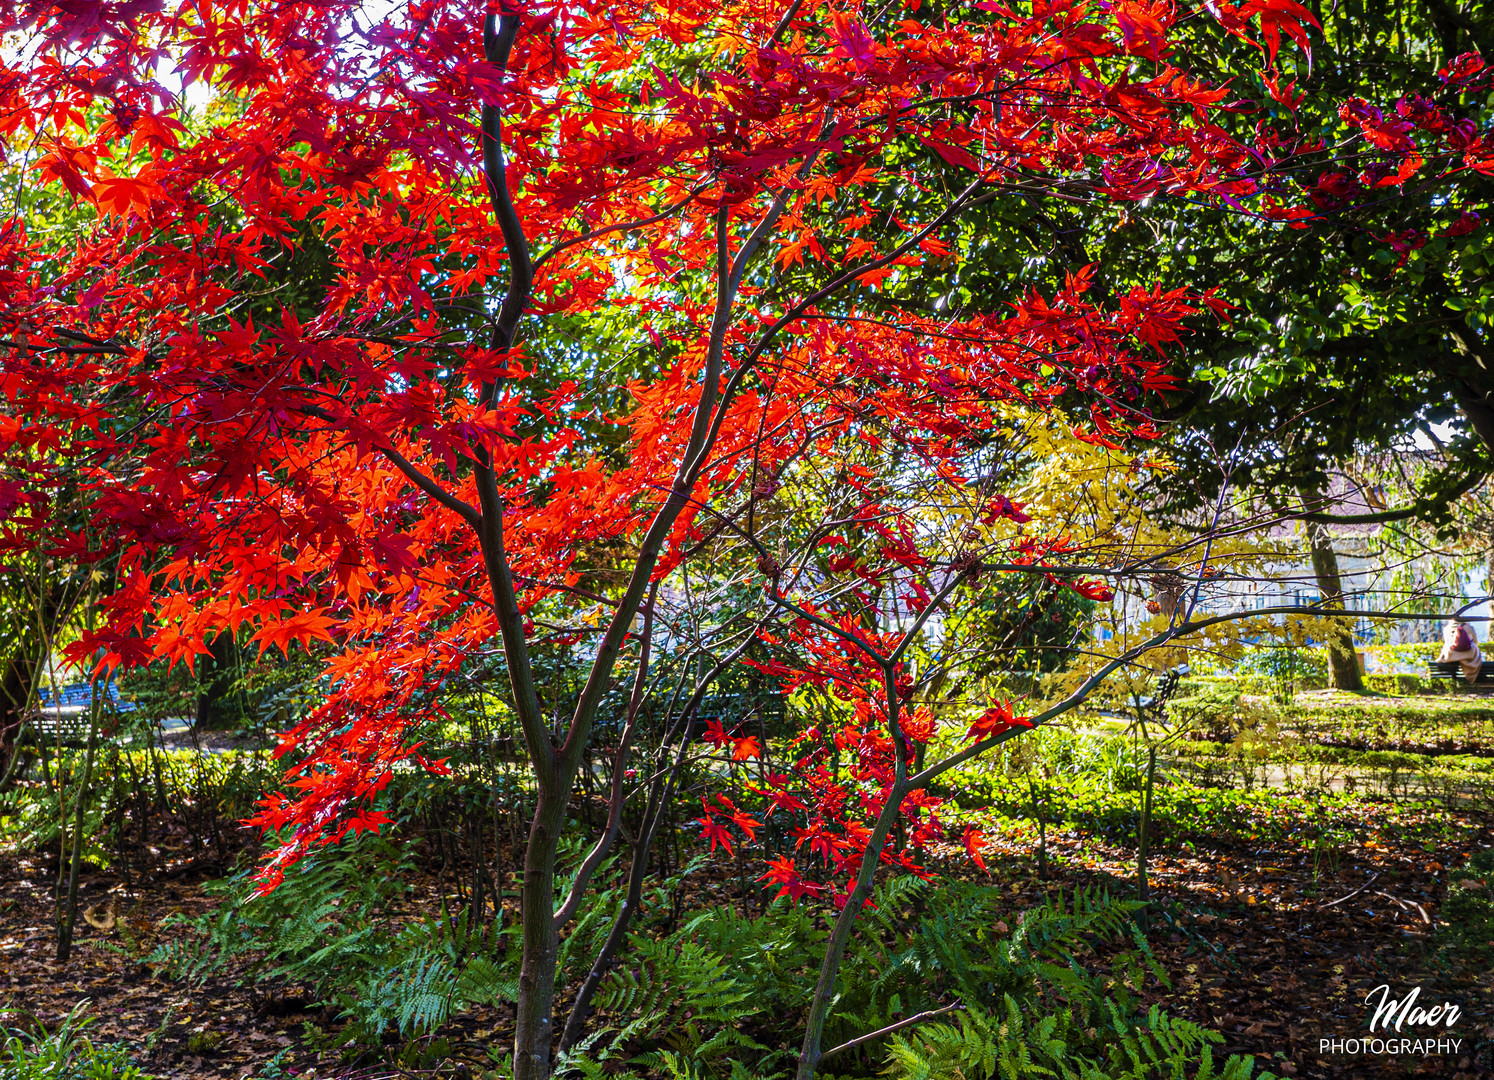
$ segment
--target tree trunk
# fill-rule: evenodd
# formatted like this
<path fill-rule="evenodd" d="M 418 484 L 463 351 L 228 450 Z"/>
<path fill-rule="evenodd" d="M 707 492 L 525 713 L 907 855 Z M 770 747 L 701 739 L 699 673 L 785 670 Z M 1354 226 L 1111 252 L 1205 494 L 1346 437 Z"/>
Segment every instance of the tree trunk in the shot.
<path fill-rule="evenodd" d="M 73 808 L 71 844 L 66 889 L 62 901 L 59 917 L 56 959 L 58 964 L 66 964 L 70 956 L 77 914 L 77 899 L 87 797 L 91 786 L 99 726 L 99 691 L 96 682 L 92 691 L 89 712 L 89 731 L 82 774 Z M 64 819 L 63 826 L 65 837 L 67 823 Z"/>
<path fill-rule="evenodd" d="M 641 905 L 641 894 L 645 882 L 651 851 L 658 825 L 664 814 L 664 804 L 672 794 L 672 783 L 670 791 L 654 801 L 645 813 L 645 818 L 633 850 L 626 895 L 615 917 L 611 928 L 578 992 L 562 1034 L 561 1049 L 566 1051 L 580 1041 L 591 1010 L 591 1002 L 601 982 L 611 968 L 614 958 L 623 946 L 633 916 Z"/>
<path fill-rule="evenodd" d="M 1486 539 L 1489 545 L 1486 552 L 1486 576 L 1484 592 L 1491 600 L 1491 614 L 1494 614 L 1494 517 L 1491 517 L 1486 533 Z M 3 786 L 0 786 L 0 791 L 3 791 Z"/>
<path fill-rule="evenodd" d="M 1144 902 L 1149 901 L 1148 861 L 1149 851 L 1149 836 L 1152 812 L 1156 757 L 1156 747 L 1152 744 L 1148 749 L 1148 761 L 1138 831 L 1138 859 L 1137 900 Z M 1139 914 L 1144 925 L 1146 916 L 1144 911 Z"/>
<path fill-rule="evenodd" d="M 900 803 L 908 793 L 900 776 L 894 785 L 869 837 L 853 888 L 834 922 L 831 936 L 825 948 L 820 972 L 812 1000 L 795 1080 L 813 1080 L 821 1054 L 821 1042 L 841 962 L 863 903 L 872 893 L 875 873 L 885 843 L 898 816 Z"/>
<path fill-rule="evenodd" d="M 231 726 L 242 718 L 242 706 L 235 688 L 238 664 L 237 642 L 233 633 L 223 632 L 210 642 L 211 655 L 199 664 L 199 692 L 194 726 L 205 729 Z"/>
<path fill-rule="evenodd" d="M 1337 556 L 1326 527 L 1320 523 L 1306 522 L 1306 527 L 1314 573 L 1325 608 L 1343 610 L 1342 582 Z M 1330 684 L 1333 688 L 1362 693 L 1364 689 L 1353 637 L 1348 620 L 1332 619 L 1328 643 Z"/>
<path fill-rule="evenodd" d="M 833 924 L 831 936 L 825 947 L 820 970 L 812 999 L 795 1080 L 813 1080 L 821 1056 L 823 1031 L 828 1019 L 840 965 L 862 906 L 873 890 L 875 873 L 888 838 L 900 815 L 901 804 L 912 788 L 907 782 L 908 742 L 900 733 L 899 701 L 891 667 L 884 666 L 882 673 L 888 732 L 897 750 L 893 781 L 868 838 L 853 887 Z"/>
<path fill-rule="evenodd" d="M 556 850 L 563 827 L 569 784 L 561 795 L 541 788 L 526 847 L 521 898 L 522 955 L 515 1023 L 514 1080 L 548 1080 L 551 1073 L 552 1016 L 558 944 L 554 915 L 555 904 L 554 883 Z"/>

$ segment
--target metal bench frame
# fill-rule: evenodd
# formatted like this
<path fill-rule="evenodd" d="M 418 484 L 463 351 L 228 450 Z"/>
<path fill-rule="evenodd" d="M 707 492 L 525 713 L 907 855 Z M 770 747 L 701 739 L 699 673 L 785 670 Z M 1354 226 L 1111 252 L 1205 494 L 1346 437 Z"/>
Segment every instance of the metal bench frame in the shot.
<path fill-rule="evenodd" d="M 93 702 L 94 690 L 90 684 L 80 683 L 60 688 L 54 701 L 48 689 L 43 689 L 41 700 L 26 718 L 25 727 L 29 728 L 32 739 L 60 740 L 65 744 L 81 744 L 87 740 L 89 728 L 89 709 Z M 121 699 L 117 688 L 111 680 L 99 693 L 99 704 L 104 712 L 126 713 L 136 710 L 135 704 Z"/>
<path fill-rule="evenodd" d="M 1427 678 L 1432 679 L 1446 679 L 1456 687 L 1460 685 L 1480 686 L 1485 685 L 1494 685 L 1494 663 L 1486 659 L 1474 684 L 1470 684 L 1464 679 L 1460 663 L 1456 661 L 1430 661 L 1428 665 Z"/>

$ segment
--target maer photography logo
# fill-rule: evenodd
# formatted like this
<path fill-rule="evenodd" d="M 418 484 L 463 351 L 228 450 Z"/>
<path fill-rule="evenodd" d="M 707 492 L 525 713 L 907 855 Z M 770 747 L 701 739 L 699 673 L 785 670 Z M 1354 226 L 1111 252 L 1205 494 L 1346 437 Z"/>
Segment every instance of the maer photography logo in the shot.
<path fill-rule="evenodd" d="M 1420 986 L 1412 987 L 1399 998 L 1388 984 L 1382 984 L 1370 991 L 1365 1000 L 1368 1011 L 1368 1035 L 1320 1039 L 1319 1053 L 1341 1055 L 1456 1055 L 1465 1040 L 1452 1032 L 1462 1013 L 1459 1006 L 1450 1002 L 1432 1004 L 1422 1001 Z"/>

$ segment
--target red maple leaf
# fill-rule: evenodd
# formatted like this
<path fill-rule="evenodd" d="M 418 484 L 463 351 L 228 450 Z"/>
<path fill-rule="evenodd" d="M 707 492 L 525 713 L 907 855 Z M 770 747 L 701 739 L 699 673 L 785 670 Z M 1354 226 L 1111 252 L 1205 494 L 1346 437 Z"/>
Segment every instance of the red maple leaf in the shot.
<path fill-rule="evenodd" d="M 962 842 L 969 858 L 982 870 L 989 872 L 986 865 L 982 852 L 988 845 L 988 841 L 983 831 L 972 825 L 966 825 L 962 835 Z"/>
<path fill-rule="evenodd" d="M 796 902 L 806 895 L 814 895 L 825 891 L 825 886 L 805 881 L 791 860 L 785 856 L 778 856 L 768 862 L 767 869 L 757 880 L 768 882 L 769 887 L 776 885 L 780 886 L 775 898 L 787 895 Z"/>

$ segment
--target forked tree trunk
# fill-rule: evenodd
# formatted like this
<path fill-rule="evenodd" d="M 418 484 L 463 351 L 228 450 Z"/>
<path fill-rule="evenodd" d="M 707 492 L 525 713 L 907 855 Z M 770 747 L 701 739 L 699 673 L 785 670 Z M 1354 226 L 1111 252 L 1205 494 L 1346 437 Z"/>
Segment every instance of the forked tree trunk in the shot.
<path fill-rule="evenodd" d="M 1339 562 L 1326 526 L 1313 522 L 1307 522 L 1306 528 L 1314 574 L 1326 608 L 1343 610 L 1343 593 Z M 1350 624 L 1347 619 L 1331 619 L 1328 646 L 1330 684 L 1333 688 L 1362 693 L 1364 688 Z"/>
<path fill-rule="evenodd" d="M 652 848 L 658 826 L 664 815 L 665 804 L 673 794 L 673 782 L 657 781 L 660 787 L 646 810 L 640 834 L 633 847 L 626 895 L 620 906 L 607 936 L 579 989 L 562 1034 L 560 1049 L 564 1052 L 580 1041 L 591 1012 L 591 1001 L 625 941 L 633 917 L 640 906 Z"/>
<path fill-rule="evenodd" d="M 486 449 L 474 446 L 480 511 L 455 497 L 390 447 L 382 453 L 422 490 L 465 518 L 479 534 L 518 716 L 539 790 L 525 861 L 521 914 L 523 947 L 516 1018 L 514 1080 L 549 1080 L 558 932 L 567 915 L 554 909 L 554 858 L 570 796 L 598 708 L 674 524 L 688 504 L 720 432 L 727 337 L 733 306 L 749 266 L 789 207 L 790 190 L 786 187 L 732 255 L 729 207 L 723 202 L 716 212 L 716 299 L 689 437 L 678 451 L 678 466 L 668 496 L 646 529 L 625 588 L 602 638 L 568 728 L 552 733 L 541 715 L 524 628 L 504 547 L 504 500 Z M 502 143 L 502 116 L 496 102 L 483 101 L 480 144 L 491 210 L 502 232 L 511 278 L 487 344 L 497 354 L 510 350 L 533 287 L 534 271 L 523 226 L 510 194 Z M 488 63 L 504 73 L 520 20 L 518 12 L 488 13 L 483 22 L 483 54 Z M 976 181 L 930 223 L 910 233 L 883 261 L 892 261 L 922 241 L 982 186 Z M 781 319 L 759 338 L 749 365 L 787 322 Z M 490 406 L 497 398 L 497 383 L 484 382 L 478 403 Z M 854 277 L 840 278 L 823 296 L 852 284 Z M 806 176 L 819 151 L 810 150 L 800 173 Z M 726 387 L 739 387 L 743 365 Z M 874 837 L 879 851 L 886 832 Z M 785 17 L 774 37 L 789 26 Z"/>

